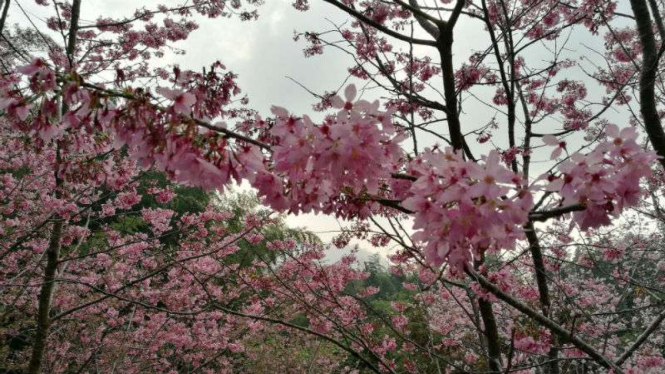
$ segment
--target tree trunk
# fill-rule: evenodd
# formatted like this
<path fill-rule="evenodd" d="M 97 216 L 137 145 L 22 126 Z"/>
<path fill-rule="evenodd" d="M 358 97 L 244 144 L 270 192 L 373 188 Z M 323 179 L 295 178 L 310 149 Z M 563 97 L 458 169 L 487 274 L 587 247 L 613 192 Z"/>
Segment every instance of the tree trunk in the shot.
<path fill-rule="evenodd" d="M 658 66 L 659 55 L 656 49 L 656 44 L 652 26 L 652 22 L 648 6 L 645 0 L 629 0 L 634 14 L 640 41 L 643 51 L 643 57 L 639 85 L 640 111 L 642 115 L 646 131 L 654 149 L 657 153 L 660 159 L 661 164 L 665 169 L 665 136 L 658 113 L 655 97 L 655 85 Z"/>
<path fill-rule="evenodd" d="M 51 234 L 49 246 L 46 253 L 47 261 L 44 276 L 44 282 L 40 291 L 37 318 L 37 330 L 28 369 L 28 374 L 38 374 L 41 369 L 44 353 L 50 325 L 50 310 L 55 283 L 55 278 L 60 255 L 61 243 L 61 238 L 63 226 L 63 221 L 59 219 L 54 222 Z"/>

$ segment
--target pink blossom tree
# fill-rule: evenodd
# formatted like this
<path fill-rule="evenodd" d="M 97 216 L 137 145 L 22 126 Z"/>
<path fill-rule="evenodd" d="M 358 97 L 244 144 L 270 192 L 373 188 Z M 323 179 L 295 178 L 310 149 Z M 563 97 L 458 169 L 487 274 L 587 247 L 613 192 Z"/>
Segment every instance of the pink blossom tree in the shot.
<path fill-rule="evenodd" d="M 127 19 L 99 19 L 92 25 L 80 26 L 81 0 L 52 4 L 36 1 L 54 10 L 47 27 L 63 36 L 64 44 L 51 43 L 45 56 L 26 56 L 5 40 L 25 64 L 7 68 L 1 82 L 3 192 L 3 282 L 15 289 L 4 303 L 32 304 L 36 327 L 27 372 L 64 371 L 71 349 L 54 343 L 54 333 L 83 337 L 76 351 L 81 371 L 98 356 L 91 342 L 117 347 L 151 336 L 147 356 L 105 350 L 107 366 L 120 354 L 125 370 L 191 372 L 215 357 L 214 350 L 242 351 L 242 319 L 254 333 L 265 324 L 326 342 L 354 358 L 366 370 L 377 372 L 509 372 L 563 373 L 590 370 L 617 373 L 655 373 L 663 370 L 663 268 L 660 230 L 665 138 L 661 124 L 662 102 L 663 6 L 656 0 L 631 0 L 628 14 L 612 1 L 481 1 L 429 6 L 416 1 L 323 1 L 352 18 L 328 31 L 304 32 L 307 57 L 337 47 L 352 56 L 349 73 L 357 81 L 342 90 L 320 94 L 314 109 L 327 114 L 320 122 L 275 106 L 267 119 L 245 106 L 233 76 L 220 62 L 201 72 L 151 68 L 151 58 L 161 56 L 169 43 L 185 39 L 196 28 L 195 16 L 256 18 L 255 2 L 196 1 L 181 6 L 139 10 Z M 277 212 L 331 214 L 355 223 L 336 240 L 341 246 L 354 236 L 378 246 L 397 245 L 393 272 L 418 277 L 405 286 L 414 295 L 385 316 L 364 301 L 376 288 L 349 289 L 368 277 L 349 258 L 332 265 L 322 265 L 323 248 L 313 246 L 297 251 L 292 242 L 270 242 L 266 245 L 285 254 L 279 265 L 259 258 L 247 270 L 227 265 L 223 259 L 239 240 L 260 244 L 257 230 L 266 223 L 249 218 L 246 232 L 230 234 L 211 223 L 231 218 L 213 210 L 174 219 L 172 210 L 154 207 L 140 212 L 152 235 L 128 235 L 109 228 L 91 252 L 69 257 L 89 245 L 89 223 L 139 203 L 133 179 L 139 168 L 160 170 L 177 183 L 220 191 L 232 181 L 249 181 L 265 204 Z M 458 32 L 463 23 L 477 24 L 487 47 L 471 54 L 466 62 L 456 61 Z M 570 39 L 603 33 L 604 50 L 582 60 L 568 46 Z M 194 230 L 181 239 L 174 255 L 165 251 L 154 239 L 173 228 Z M 486 124 L 470 123 L 464 114 L 481 107 L 492 113 Z M 424 321 L 426 338 L 413 339 L 414 321 Z M 370 88 L 380 89 L 385 104 L 365 98 Z M 193 352 L 174 364 L 167 358 L 174 350 Z M 51 326 L 68 315 L 75 321 L 58 331 Z M 307 327 L 289 321 L 295 314 L 306 316 Z M 234 362 L 220 361 L 215 368 L 230 370 Z M 307 11 L 308 1 L 297 0 L 295 9 Z M 613 111 L 620 110 L 626 119 L 618 124 Z M 119 249 L 117 257 L 104 257 L 104 251 Z M 79 323 L 96 314 L 101 322 Z M 82 329 L 96 329 L 96 334 L 81 334 Z M 332 362 L 330 368 L 352 370 Z M 49 367 L 43 365 L 48 345 Z M 230 307 L 237 298 L 242 308 Z"/>

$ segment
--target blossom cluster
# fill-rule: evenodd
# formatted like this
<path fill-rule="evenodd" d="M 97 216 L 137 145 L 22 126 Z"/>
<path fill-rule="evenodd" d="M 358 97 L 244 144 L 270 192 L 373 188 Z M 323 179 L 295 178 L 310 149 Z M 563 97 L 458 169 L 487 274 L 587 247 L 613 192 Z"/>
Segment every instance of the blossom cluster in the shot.
<path fill-rule="evenodd" d="M 273 137 L 271 170 L 258 173 L 253 184 L 269 205 L 278 210 L 288 210 L 292 212 L 320 212 L 342 216 L 356 216 L 367 217 L 370 212 L 368 205 L 363 202 L 379 195 L 381 186 L 390 178 L 391 173 L 398 170 L 404 154 L 398 144 L 404 137 L 396 132 L 391 120 L 391 113 L 379 111 L 379 102 L 354 101 L 357 93 L 354 85 L 349 85 L 345 91 L 345 100 L 336 95 L 330 98 L 332 106 L 338 109 L 337 114 L 326 117 L 321 125 L 315 125 L 309 117 L 297 118 L 282 108 L 274 107 L 275 123 L 269 133 Z"/>
<path fill-rule="evenodd" d="M 643 178 L 651 176 L 651 163 L 657 159 L 654 153 L 646 151 L 636 143 L 637 135 L 635 128 L 629 127 L 620 130 L 616 125 L 609 124 L 605 130 L 606 139 L 587 155 L 576 153 L 558 166 L 559 176 L 544 176 L 549 182 L 545 190 L 558 193 L 562 197 L 561 206 L 583 205 L 584 209 L 573 213 L 573 220 L 584 230 L 610 224 L 612 217 L 616 217 L 627 207 L 636 205 L 643 193 L 640 187 L 640 182 Z M 554 158 L 559 156 L 562 145 L 553 138 L 547 138 L 547 144 L 558 146 L 551 156 Z"/>
<path fill-rule="evenodd" d="M 523 185 L 522 178 L 508 169 L 501 162 L 499 153 L 492 151 L 481 164 L 464 160 L 461 154 L 449 148 L 443 150 L 437 149 L 429 150 L 410 164 L 408 169 L 419 176 L 410 189 L 411 196 L 403 202 L 403 206 L 415 212 L 414 229 L 419 230 L 411 237 L 416 241 L 424 244 L 426 256 L 435 265 L 440 265 L 447 260 L 453 269 L 458 271 L 473 258 L 478 259 L 486 251 L 513 248 L 516 240 L 524 238 L 521 228 L 528 220 L 528 213 L 532 206 L 532 195 Z"/>
<path fill-rule="evenodd" d="M 166 109 L 151 103 L 152 94 L 135 95 L 122 107 L 115 107 L 99 99 L 97 93 L 74 82 L 67 83 L 63 96 L 69 109 L 58 122 L 48 109 L 53 100 L 45 89 L 52 74 L 44 61 L 38 59 L 18 70 L 28 77 L 33 93 L 44 101 L 35 114 L 43 121 L 31 121 L 19 111 L 9 109 L 23 105 L 17 92 L 3 91 L 3 104 L 9 116 L 18 127 L 38 134 L 45 143 L 67 135 L 87 137 L 97 131 L 110 132 L 115 138 L 115 150 L 126 145 L 140 167 L 155 167 L 168 173 L 174 181 L 210 189 L 221 188 L 233 180 L 248 180 L 267 204 L 277 211 L 300 212 L 320 212 L 346 218 L 366 218 L 381 209 L 380 202 L 389 200 L 414 213 L 415 241 L 422 244 L 430 262 L 438 266 L 446 260 L 456 272 L 473 259 L 478 259 L 487 251 L 513 248 L 516 240 L 522 239 L 533 201 L 533 190 L 522 177 L 506 168 L 499 151 L 493 151 L 480 162 L 470 161 L 451 149 L 430 149 L 408 164 L 399 144 L 406 136 L 394 126 L 391 109 L 381 112 L 379 103 L 355 99 L 358 93 L 354 85 L 347 86 L 343 97 L 328 94 L 327 101 L 337 112 L 326 116 L 319 125 L 307 116 L 296 117 L 283 108 L 273 107 L 274 120 L 266 121 L 257 116 L 243 131 L 249 137 L 257 135 L 263 143 L 240 139 L 230 142 L 223 134 L 227 129 L 225 123 L 210 124 L 209 119 L 217 117 L 247 118 L 250 112 L 231 112 L 224 108 L 231 96 L 239 92 L 231 74 L 220 75 L 214 72 L 225 68 L 218 62 L 207 75 L 174 70 L 173 88 L 159 87 L 156 92 L 166 99 Z M 574 220 L 585 230 L 607 224 L 627 206 L 635 205 L 640 195 L 639 180 L 650 175 L 649 164 L 655 157 L 638 146 L 634 129 L 619 130 L 610 124 L 606 129 L 610 139 L 601 143 L 588 155 L 574 154 L 559 166 L 560 176 L 547 176 L 549 183 L 545 189 L 561 196 L 561 206 L 583 206 L 573 213 Z M 584 87 L 565 81 L 570 104 L 585 95 Z M 545 144 L 556 146 L 551 158 L 560 157 L 566 143 L 549 135 L 544 137 Z M 394 180 L 393 174 L 405 171 L 416 180 Z M 73 143 L 78 151 L 97 145 L 79 140 Z M 155 230 L 160 233 L 168 227 L 155 217 Z M 75 164 L 69 164 L 70 174 L 77 170 Z"/>

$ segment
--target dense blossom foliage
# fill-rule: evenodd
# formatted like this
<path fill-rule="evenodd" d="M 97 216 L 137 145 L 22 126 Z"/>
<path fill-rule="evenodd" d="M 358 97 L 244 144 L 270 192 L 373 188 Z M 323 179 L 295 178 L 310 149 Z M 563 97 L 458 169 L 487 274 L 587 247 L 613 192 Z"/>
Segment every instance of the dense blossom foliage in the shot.
<path fill-rule="evenodd" d="M 661 125 L 663 94 L 655 87 L 665 33 L 658 1 L 630 0 L 633 16 L 620 12 L 615 1 L 458 1 L 450 6 L 425 7 L 417 1 L 326 1 L 354 19 L 327 32 L 304 32 L 305 57 L 320 56 L 333 46 L 354 57 L 348 70 L 355 82 L 345 85 L 342 93 L 327 91 L 314 106 L 322 120 L 274 106 L 268 118 L 253 110 L 239 88 L 236 76 L 219 61 L 200 72 L 151 65 L 198 28 L 195 17 L 257 19 L 259 1 L 196 0 L 182 5 L 139 9 L 125 20 L 100 17 L 92 24 L 81 23 L 81 2 L 35 2 L 52 8 L 42 48 L 34 57 L 6 39 L 2 47 L 9 55 L 0 80 L 0 332 L 8 348 L 0 348 L 1 370 L 38 372 L 216 373 L 259 372 L 273 368 L 303 372 L 376 373 L 575 373 L 583 371 L 648 374 L 663 372 L 665 265 L 662 200 L 665 136 Z M 342 248 L 356 238 L 377 247 L 395 246 L 387 274 L 378 261 L 361 264 L 352 254 L 327 264 L 328 248 L 284 227 L 274 213 L 322 213 L 353 222 L 332 242 Z M 211 201 L 211 196 L 246 180 L 272 212 L 241 212 Z M 566 32 L 582 28 L 604 37 L 603 66 L 590 59 L 591 72 L 569 47 Z M 462 22 L 480 22 L 488 44 L 455 66 L 452 36 Z M 267 351 L 307 355 L 290 367 Z M 472 100 L 496 113 L 480 124 Z M 622 124 L 606 112 L 616 109 L 627 112 Z M 389 96 L 375 101 L 368 84 Z M 310 10 L 306 0 L 293 3 L 298 11 Z M 616 17 L 628 18 L 638 26 L 626 28 Z M 49 38 L 50 33 L 63 36 L 64 46 Z"/>
<path fill-rule="evenodd" d="M 611 224 L 611 216 L 617 218 L 626 207 L 636 205 L 643 194 L 640 184 L 641 178 L 651 176 L 651 163 L 656 160 L 655 155 L 647 153 L 637 144 L 636 139 L 637 135 L 634 128 L 628 127 L 620 131 L 616 125 L 607 125 L 605 139 L 593 151 L 586 155 L 578 153 L 571 155 L 569 160 L 565 161 L 558 166 L 561 175 L 557 177 L 549 177 L 550 181 L 546 189 L 553 192 L 557 192 L 562 198 L 562 205 L 584 204 L 585 209 L 574 213 L 574 219 L 583 230 Z M 557 144 L 558 150 L 562 145 Z"/>
<path fill-rule="evenodd" d="M 425 250 L 427 256 L 434 265 L 439 266 L 446 260 L 459 272 L 473 257 L 479 258 L 482 252 L 514 248 L 516 239 L 525 239 L 520 227 L 527 222 L 529 211 L 534 203 L 531 193 L 520 176 L 508 170 L 502 162 L 497 152 L 491 152 L 483 164 L 463 160 L 462 155 L 449 148 L 443 151 L 427 150 L 408 167 L 419 177 L 411 187 L 409 192 L 413 195 L 404 201 L 404 206 L 415 212 L 414 228 L 420 230 L 413 236 L 414 240 L 427 243 Z"/>
<path fill-rule="evenodd" d="M 491 152 L 484 163 L 468 161 L 451 149 L 428 151 L 402 167 L 406 158 L 398 144 L 404 136 L 396 132 L 389 112 L 378 111 L 379 102 L 354 101 L 357 92 L 353 84 L 346 88 L 345 99 L 333 95 L 330 100 L 338 114 L 328 116 L 321 125 L 315 125 L 308 116 L 298 119 L 282 108 L 274 107 L 275 121 L 266 131 L 271 153 L 264 155 L 256 144 L 240 145 L 235 149 L 228 146 L 225 139 L 210 131 L 192 135 L 169 132 L 167 125 L 190 121 L 185 127 L 197 126 L 196 119 L 222 116 L 225 101 L 213 100 L 214 106 L 205 105 L 208 99 L 198 85 L 191 92 L 162 88 L 156 90 L 171 102 L 165 111 L 156 105 L 131 102 L 127 109 L 111 109 L 101 105 L 96 112 L 91 111 L 91 92 L 70 82 L 65 93 L 65 103 L 72 108 L 59 124 L 49 124 L 49 93 L 56 89 L 47 85 L 55 74 L 42 60 L 36 59 L 29 65 L 16 69 L 30 78 L 32 93 L 45 96 L 37 116 L 45 120 L 38 131 L 42 141 L 49 142 L 68 131 L 77 131 L 84 121 L 92 121 L 115 132 L 115 147 L 127 146 L 139 165 L 152 165 L 173 175 L 175 181 L 209 189 L 222 187 L 233 179 L 248 179 L 269 205 L 278 211 L 334 213 L 339 216 L 366 218 L 379 206 L 371 200 L 391 195 L 380 191 L 382 185 L 403 168 L 417 179 L 406 194 L 407 198 L 402 205 L 416 214 L 415 228 L 423 231 L 413 239 L 427 243 L 425 252 L 432 263 L 439 266 L 446 258 L 460 272 L 474 253 L 477 259 L 483 251 L 513 248 L 516 239 L 524 239 L 521 227 L 527 222 L 536 189 L 504 165 L 497 152 Z M 635 129 L 607 125 L 608 140 L 600 143 L 587 155 L 576 153 L 558 167 L 561 177 L 550 177 L 546 190 L 561 195 L 563 206 L 582 205 L 585 209 L 573 214 L 582 229 L 610 224 L 610 215 L 618 217 L 625 207 L 635 205 L 641 196 L 640 179 L 652 175 L 649 165 L 656 157 L 637 146 Z M 8 109 L 8 115 L 22 127 L 33 123 L 17 109 L 13 112 Z M 4 99 L 8 108 L 21 106 L 18 98 L 9 96 Z M 188 83 L 203 78 L 190 72 L 180 73 Z M 548 137 L 548 144 L 558 146 L 552 156 L 558 156 L 562 145 Z M 195 142 L 204 142 L 204 150 L 197 147 Z M 267 123 L 260 118 L 254 119 L 260 125 Z"/>
<path fill-rule="evenodd" d="M 274 166 L 260 171 L 252 182 L 270 206 L 278 210 L 288 210 L 295 213 L 315 211 L 347 217 L 366 217 L 371 214 L 370 207 L 362 203 L 363 197 L 379 196 L 381 187 L 394 171 L 398 171 L 403 157 L 402 151 L 399 146 L 400 134 L 396 134 L 391 118 L 391 113 L 379 111 L 379 102 L 354 101 L 357 93 L 354 84 L 346 87 L 344 100 L 335 95 L 330 98 L 333 107 L 339 110 L 335 115 L 327 116 L 321 125 L 315 125 L 307 115 L 299 120 L 282 108 L 274 107 L 275 122 L 269 131 L 272 155 L 262 163 Z"/>

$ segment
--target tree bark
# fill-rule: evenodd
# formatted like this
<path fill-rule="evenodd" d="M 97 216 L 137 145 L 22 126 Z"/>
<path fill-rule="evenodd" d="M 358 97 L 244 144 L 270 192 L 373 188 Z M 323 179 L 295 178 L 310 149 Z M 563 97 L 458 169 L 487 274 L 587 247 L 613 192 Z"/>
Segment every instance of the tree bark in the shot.
<path fill-rule="evenodd" d="M 542 312 L 546 317 L 551 318 L 551 300 L 549 294 L 546 271 L 541 248 L 533 223 L 529 222 L 525 228 L 527 238 L 535 270 L 537 285 L 539 293 L 539 299 Z M 558 355 L 558 338 L 556 334 L 552 334 L 550 342 L 550 349 L 548 353 L 548 360 L 550 361 L 546 368 L 546 374 L 559 374 Z"/>
<path fill-rule="evenodd" d="M 464 146 L 464 140 L 461 128 L 458 111 L 458 106 L 454 75 L 452 54 L 453 36 L 453 32 L 451 26 L 444 25 L 439 28 L 439 36 L 436 47 L 439 53 L 441 61 L 444 93 L 447 112 L 447 119 L 451 143 L 455 150 L 463 150 Z"/>
<path fill-rule="evenodd" d="M 645 0 L 629 0 L 634 14 L 640 41 L 643 51 L 642 69 L 640 75 L 639 85 L 640 111 L 642 115 L 645 128 L 654 149 L 658 154 L 661 165 L 665 168 L 665 133 L 662 127 L 657 108 L 655 97 L 655 87 L 659 56 L 652 27 L 652 22 L 648 6 Z"/>
<path fill-rule="evenodd" d="M 484 333 L 487 340 L 487 350 L 489 359 L 488 368 L 490 373 L 502 373 L 500 341 L 498 333 L 498 329 L 494 315 L 491 302 L 480 298 L 478 301 L 479 305 L 479 309 L 484 327 Z"/>
<path fill-rule="evenodd" d="M 76 40 L 78 29 L 78 24 L 80 15 L 81 1 L 83 0 L 74 0 L 72 6 L 72 11 L 69 31 L 66 49 L 70 65 L 70 69 L 74 67 L 74 56 L 76 44 Z"/>
<path fill-rule="evenodd" d="M 55 281 L 58 264 L 60 259 L 61 243 L 61 239 L 64 223 L 61 218 L 56 217 L 51 234 L 49 245 L 47 252 L 47 262 L 44 274 L 44 281 L 38 298 L 37 329 L 30 360 L 28 368 L 28 374 L 39 374 L 42 367 L 43 359 L 51 323 L 50 314 L 53 294 L 55 289 Z M 74 69 L 74 56 L 79 17 L 80 15 L 81 0 L 74 0 L 72 6 L 72 13 L 70 27 L 66 49 L 71 69 Z M 55 190 L 56 197 L 60 197 L 60 189 L 62 182 L 58 175 L 60 156 L 59 148 L 57 154 L 56 170 L 54 171 L 56 183 Z M 67 107 L 63 99 L 61 115 L 67 111 Z"/>
<path fill-rule="evenodd" d="M 498 374 L 502 372 L 501 353 L 501 340 L 498 332 L 498 328 L 491 301 L 478 297 L 478 307 L 483 324 L 484 329 L 483 333 L 486 339 L 487 347 L 488 365 L 487 365 L 489 373 Z M 475 267 L 478 268 L 486 261 L 483 255 L 480 260 L 475 262 Z"/>
<path fill-rule="evenodd" d="M 0 17 L 0 34 L 4 31 L 4 27 L 6 20 L 7 15 L 10 4 L 10 0 L 5 0 L 4 2 L 4 6 L 2 11 L 2 15 Z"/>
<path fill-rule="evenodd" d="M 51 234 L 49 246 L 46 253 L 47 261 L 44 276 L 44 281 L 39 296 L 38 302 L 37 325 L 37 329 L 28 369 L 28 374 L 38 374 L 41 369 L 47 339 L 50 325 L 50 311 L 56 276 L 61 246 L 61 238 L 63 226 L 63 221 L 59 219 L 54 222 Z"/>

